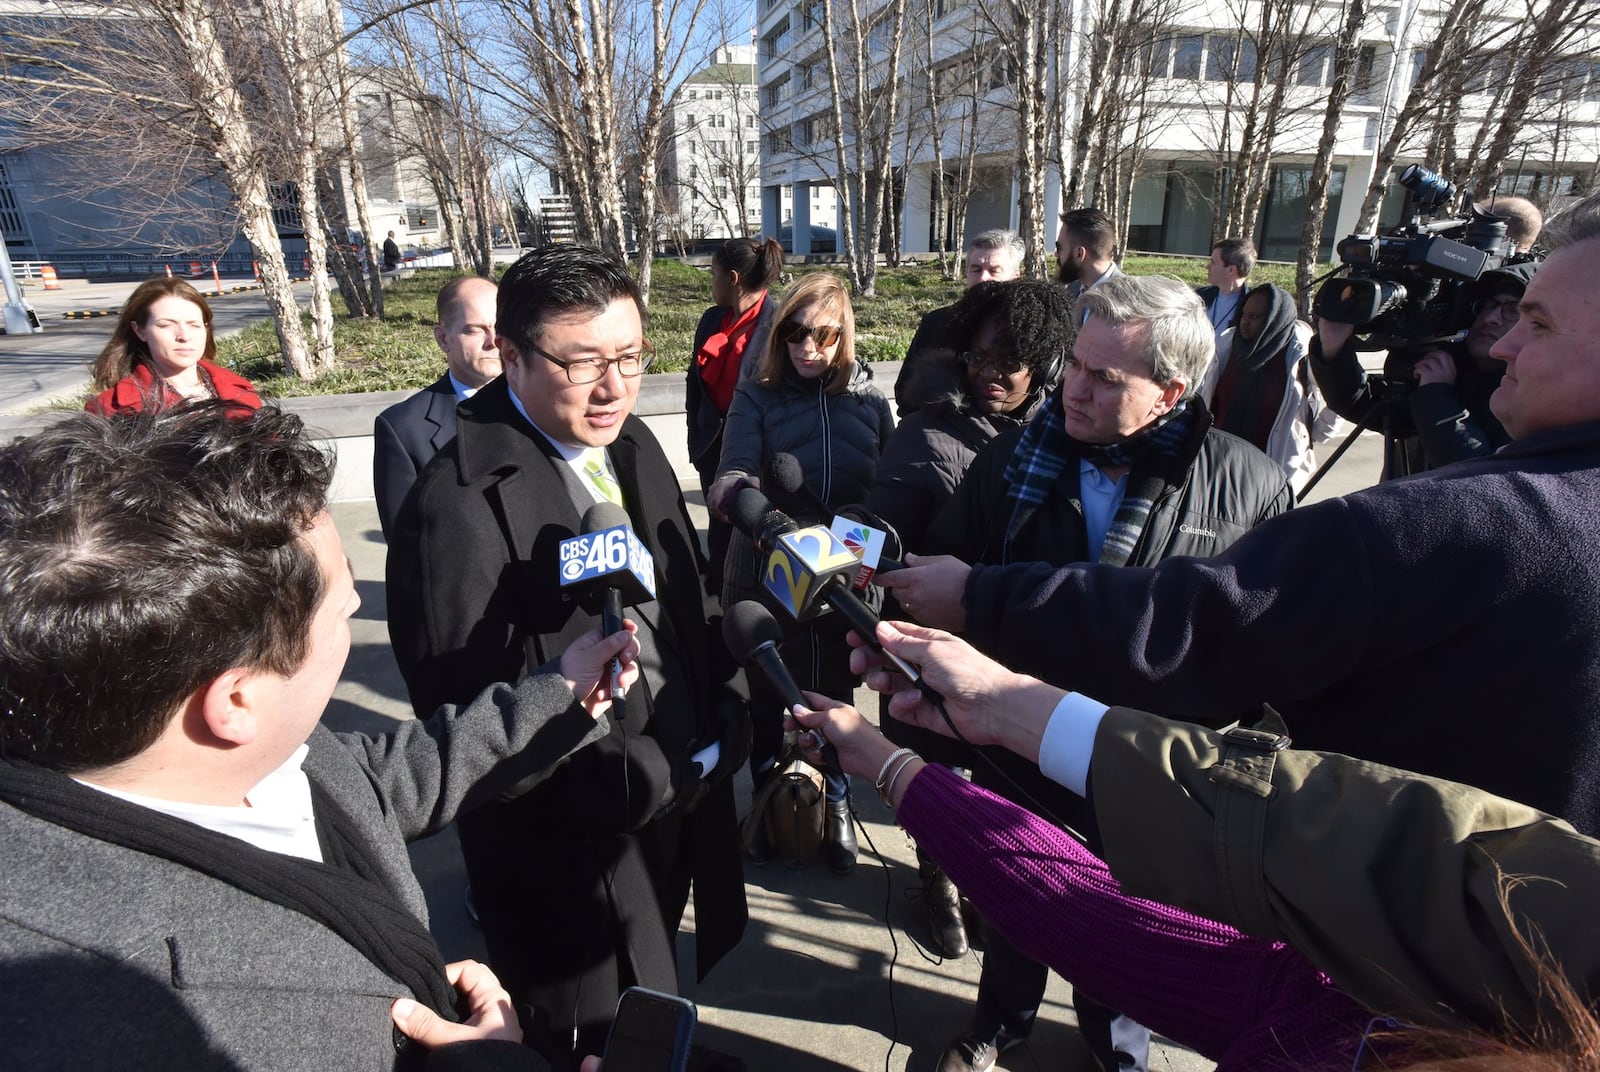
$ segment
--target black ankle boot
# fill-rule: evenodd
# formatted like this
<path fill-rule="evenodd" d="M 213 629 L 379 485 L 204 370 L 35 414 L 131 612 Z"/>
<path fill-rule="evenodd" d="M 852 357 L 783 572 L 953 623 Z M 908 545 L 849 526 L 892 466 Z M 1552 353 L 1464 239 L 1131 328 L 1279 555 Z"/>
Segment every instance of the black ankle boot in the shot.
<path fill-rule="evenodd" d="M 827 801 L 824 832 L 824 851 L 830 869 L 837 874 L 846 874 L 856 865 L 858 851 L 858 845 L 849 808 L 848 798 Z"/>
<path fill-rule="evenodd" d="M 962 957 L 969 951 L 969 944 L 961 910 L 960 895 L 953 883 L 936 863 L 919 852 L 918 857 L 923 896 L 934 947 L 948 958 Z"/>

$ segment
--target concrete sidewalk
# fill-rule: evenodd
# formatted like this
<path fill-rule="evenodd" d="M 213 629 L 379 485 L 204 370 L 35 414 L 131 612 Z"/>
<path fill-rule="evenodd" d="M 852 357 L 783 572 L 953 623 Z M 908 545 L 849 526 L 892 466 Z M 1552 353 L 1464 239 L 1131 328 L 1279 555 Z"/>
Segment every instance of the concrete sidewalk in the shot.
<path fill-rule="evenodd" d="M 863 829 L 861 862 L 850 876 L 836 878 L 821 864 L 796 872 L 777 864 L 745 868 L 751 921 L 742 944 L 699 985 L 693 979 L 692 912 L 679 948 L 682 993 L 699 1005 L 698 1042 L 742 1058 L 753 1072 L 884 1068 L 892 1039 L 899 1043 L 887 1061 L 888 1069 L 931 1070 L 946 1044 L 966 1027 L 975 999 L 981 952 L 942 964 L 922 947 L 927 937 L 913 848 L 869 786 L 856 785 L 855 805 Z M 354 568 L 362 604 L 353 622 L 350 661 L 325 718 L 333 728 L 379 732 L 412 715 L 388 642 L 383 578 L 386 551 L 372 501 L 336 503 L 333 513 Z M 465 914 L 462 901 L 464 873 L 453 829 L 412 846 L 412 859 L 428 896 L 434 931 L 448 959 L 485 956 L 480 934 Z M 1031 1041 L 1005 1055 L 1001 1068 L 1088 1072 L 1096 1067 L 1072 1027 L 1070 987 L 1054 976 Z M 1213 1066 L 1189 1050 L 1161 1044 L 1152 1054 L 1151 1069 L 1200 1072 Z M 862 689 L 855 701 L 863 711 L 876 712 L 876 696 Z M 737 787 L 741 813 L 749 804 L 750 785 L 742 774 Z"/>

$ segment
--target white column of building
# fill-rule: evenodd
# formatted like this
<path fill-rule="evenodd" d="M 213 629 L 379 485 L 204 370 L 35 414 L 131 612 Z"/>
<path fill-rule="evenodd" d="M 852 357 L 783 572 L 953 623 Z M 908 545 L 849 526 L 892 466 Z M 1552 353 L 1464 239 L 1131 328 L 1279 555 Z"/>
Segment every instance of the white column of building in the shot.
<path fill-rule="evenodd" d="M 769 237 L 778 237 L 783 225 L 782 195 L 783 185 L 764 185 L 761 192 L 762 234 Z"/>
<path fill-rule="evenodd" d="M 906 254 L 931 252 L 932 240 L 932 167 L 925 164 L 909 164 L 904 168 L 905 180 L 901 227 L 903 250 Z"/>

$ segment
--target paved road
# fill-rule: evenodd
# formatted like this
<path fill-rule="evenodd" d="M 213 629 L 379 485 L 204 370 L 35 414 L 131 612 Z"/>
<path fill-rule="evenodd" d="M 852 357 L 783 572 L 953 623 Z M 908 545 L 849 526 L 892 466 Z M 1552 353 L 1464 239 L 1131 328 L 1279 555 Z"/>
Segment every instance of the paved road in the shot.
<path fill-rule="evenodd" d="M 86 390 L 89 380 L 89 367 L 110 337 L 116 321 L 114 315 L 74 321 L 61 318 L 68 311 L 117 309 L 139 283 L 90 283 L 79 280 L 65 280 L 61 291 L 45 292 L 31 285 L 24 295 L 34 307 L 45 329 L 42 333 L 12 336 L 0 333 L 0 413 L 25 412 L 59 398 Z M 219 336 L 231 334 L 269 315 L 264 297 L 257 291 L 206 298 L 214 314 L 214 327 Z M 300 284 L 294 289 L 303 306 L 309 299 L 309 284 Z M 225 286 L 242 281 L 224 279 Z M 203 280 L 202 293 L 212 284 Z"/>

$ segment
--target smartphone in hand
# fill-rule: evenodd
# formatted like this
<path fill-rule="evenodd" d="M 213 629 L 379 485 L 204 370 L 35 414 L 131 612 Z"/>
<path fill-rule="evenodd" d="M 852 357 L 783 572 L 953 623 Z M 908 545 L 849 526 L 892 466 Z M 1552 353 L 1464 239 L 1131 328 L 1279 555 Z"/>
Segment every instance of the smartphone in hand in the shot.
<path fill-rule="evenodd" d="M 624 991 L 620 997 L 608 1037 L 602 1064 L 603 1072 L 684 1072 L 687 1066 L 692 1036 L 697 1019 L 696 1007 L 687 999 L 636 986 Z"/>

